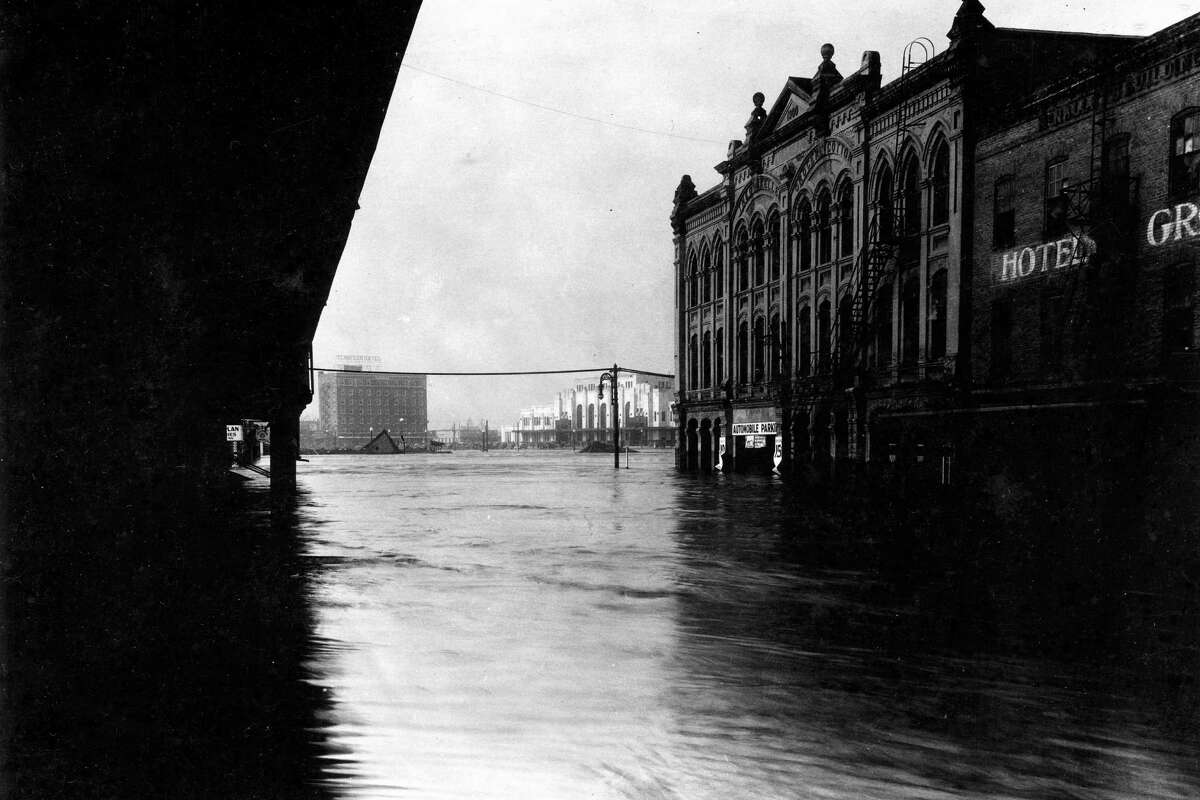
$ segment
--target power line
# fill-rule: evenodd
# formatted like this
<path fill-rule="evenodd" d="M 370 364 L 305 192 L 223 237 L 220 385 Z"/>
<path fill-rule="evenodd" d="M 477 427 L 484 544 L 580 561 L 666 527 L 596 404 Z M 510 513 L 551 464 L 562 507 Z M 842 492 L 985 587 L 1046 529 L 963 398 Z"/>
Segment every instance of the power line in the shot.
<path fill-rule="evenodd" d="M 516 376 L 566 374 L 575 374 L 609 370 L 612 367 L 600 367 L 569 370 L 509 371 L 473 372 L 443 372 L 409 371 L 358 370 L 339 368 L 312 367 L 312 371 L 342 373 L 409 376 L 462 377 L 495 376 Z M 619 367 L 620 372 L 666 378 L 674 378 L 673 374 L 662 373 L 623 367 Z"/>
<path fill-rule="evenodd" d="M 402 67 L 481 92 L 522 104 L 565 116 L 631 131 L 695 142 L 723 145 L 725 142 L 681 135 L 663 131 L 652 130 L 585 115 L 545 105 L 496 91 L 405 63 L 402 63 Z"/>

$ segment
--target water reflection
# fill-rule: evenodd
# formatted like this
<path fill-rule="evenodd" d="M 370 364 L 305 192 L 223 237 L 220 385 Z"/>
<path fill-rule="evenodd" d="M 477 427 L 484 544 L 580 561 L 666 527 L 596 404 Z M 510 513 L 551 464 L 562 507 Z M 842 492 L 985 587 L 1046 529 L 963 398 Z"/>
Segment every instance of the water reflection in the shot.
<path fill-rule="evenodd" d="M 246 489 L 231 508 L 223 498 L 166 481 L 137 503 L 89 504 L 86 509 L 64 504 L 50 516 L 16 530 L 9 539 L 7 676 L 10 746 L 0 785 L 11 798 L 328 798 L 323 776 L 338 757 L 323 729 L 330 709 L 323 690 L 310 684 L 308 666 L 319 649 L 311 637 L 313 621 L 306 590 L 312 565 L 298 556 L 292 518 L 272 529 L 265 492 Z"/>
<path fill-rule="evenodd" d="M 333 704 L 328 734 L 349 759 L 327 783 L 342 797 L 599 798 L 1193 797 L 1199 788 L 1193 728 L 1163 725 L 1136 669 L 1099 657 L 1114 638 L 1081 637 L 1099 648 L 1041 646 L 1048 632 L 1067 629 L 1073 607 L 1019 616 L 1018 591 L 996 584 L 1023 573 L 1002 563 L 1009 549 L 963 544 L 972 529 L 948 507 L 911 515 L 894 506 L 842 505 L 766 478 L 677 476 L 666 458 L 645 457 L 630 471 L 615 471 L 586 456 L 495 453 L 427 459 L 316 459 L 303 480 L 321 504 L 310 512 L 325 523 L 306 537 L 307 552 L 323 565 L 312 589 L 319 636 L 332 643 L 314 664 Z"/>
<path fill-rule="evenodd" d="M 1190 798 L 1200 794 L 1194 716 L 1183 710 L 1189 687 L 1147 667 L 1144 631 L 1108 620 L 1113 571 L 1064 563 L 1056 574 L 1037 559 L 1080 552 L 1086 539 L 1065 528 L 1039 552 L 1021 532 L 952 504 L 844 503 L 770 478 L 677 476 L 667 454 L 642 454 L 629 470 L 613 470 L 602 454 L 461 454 L 433 457 L 317 457 L 303 467 L 301 498 L 270 519 L 264 491 L 242 486 L 234 506 L 181 486 L 165 485 L 138 504 L 94 504 L 39 521 L 11 540 L 8 576 L 10 752 L 0 789 L 14 798 L 780 798 Z"/>

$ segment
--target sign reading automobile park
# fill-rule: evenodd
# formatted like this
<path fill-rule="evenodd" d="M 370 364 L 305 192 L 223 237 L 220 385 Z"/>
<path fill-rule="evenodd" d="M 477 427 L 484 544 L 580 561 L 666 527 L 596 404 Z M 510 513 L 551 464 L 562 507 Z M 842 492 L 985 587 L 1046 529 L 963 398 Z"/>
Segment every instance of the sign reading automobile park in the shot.
<path fill-rule="evenodd" d="M 732 435 L 737 436 L 766 435 L 770 435 L 777 434 L 778 422 L 748 422 L 746 423 L 733 423 L 732 428 Z"/>

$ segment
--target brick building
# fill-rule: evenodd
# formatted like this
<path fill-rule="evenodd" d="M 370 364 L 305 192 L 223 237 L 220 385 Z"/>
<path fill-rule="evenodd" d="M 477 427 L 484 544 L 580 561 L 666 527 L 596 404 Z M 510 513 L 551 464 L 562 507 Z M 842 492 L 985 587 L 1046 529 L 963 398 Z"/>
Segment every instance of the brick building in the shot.
<path fill-rule="evenodd" d="M 362 371 L 361 365 L 343 364 L 344 372 L 318 371 L 319 424 L 322 441 L 330 443 L 333 450 L 358 449 L 370 442 L 381 430 L 386 429 L 396 439 L 403 439 L 407 449 L 424 449 L 427 445 L 427 375 L 380 374 Z M 308 442 L 301 442 L 302 446 L 313 447 Z"/>
<path fill-rule="evenodd" d="M 1093 460 L 1112 462 L 1130 459 L 1137 437 L 1163 446 L 1195 438 L 1197 379 L 1200 375 L 1196 325 L 1196 271 L 1200 237 L 1200 14 L 1151 35 L 1125 41 L 1107 61 L 1010 104 L 987 120 L 977 145 L 975 194 L 977 239 L 973 266 L 971 394 L 965 426 L 943 425 L 943 434 L 969 450 L 980 451 L 1001 437 L 1009 443 L 1007 458 L 1053 462 L 1058 458 L 1045 449 L 1089 451 Z"/>
<path fill-rule="evenodd" d="M 964 0 L 950 24 L 945 50 L 935 54 L 927 41 L 906 49 L 899 79 L 881 86 L 879 54 L 866 51 L 857 70 L 843 78 L 827 44 L 813 78 L 790 77 L 770 107 L 759 93 L 741 141 L 731 142 L 716 186 L 699 194 L 685 175 L 675 194 L 677 380 L 681 467 L 710 469 L 725 448 L 724 467 L 764 470 L 797 462 L 835 460 L 886 461 L 962 449 L 966 418 L 1032 400 L 1014 396 L 1041 381 L 1067 391 L 1076 361 L 1112 365 L 1139 353 L 1142 374 L 1164 376 L 1145 360 L 1166 338 L 1184 348 L 1194 282 L 1191 271 L 1174 267 L 1195 224 L 1178 188 L 1167 188 L 1168 175 L 1194 175 L 1195 89 L 1188 89 L 1196 18 L 1146 38 L 996 28 L 976 0 Z M 1157 239 L 1171 239 L 1151 255 L 1168 271 L 1123 293 L 1097 280 L 1058 281 L 1105 257 L 1128 272 L 1150 245 L 1118 244 L 1159 208 Z M 1125 130 L 1094 144 L 1095 117 L 1086 102 L 1100 81 L 1111 87 L 1104 120 L 1126 115 Z M 1087 306 L 1091 320 L 1087 335 L 1067 332 L 1063 317 Z M 1132 172 L 1141 158 L 1155 160 L 1162 175 L 1139 183 Z M 1110 299 L 1156 311 L 1120 326 L 1120 309 Z M 1162 131 L 1133 136 L 1136 115 L 1155 118 Z M 1136 191 L 1161 203 L 1143 213 L 1131 199 Z M 1105 223 L 1083 225 L 1084 210 Z M 1171 370 L 1184 369 L 1185 358 L 1172 358 Z M 1098 177 L 1106 158 L 1112 174 Z"/>

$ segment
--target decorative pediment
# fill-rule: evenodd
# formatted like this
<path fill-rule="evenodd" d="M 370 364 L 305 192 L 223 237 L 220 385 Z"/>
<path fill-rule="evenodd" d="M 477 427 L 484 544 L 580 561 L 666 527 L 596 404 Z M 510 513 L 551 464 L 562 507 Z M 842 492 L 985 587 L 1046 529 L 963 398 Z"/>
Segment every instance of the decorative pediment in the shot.
<path fill-rule="evenodd" d="M 813 103 L 813 98 L 811 94 L 811 79 L 791 77 L 773 105 L 759 133 L 760 138 L 770 132 L 789 123 L 803 114 L 810 109 Z"/>

